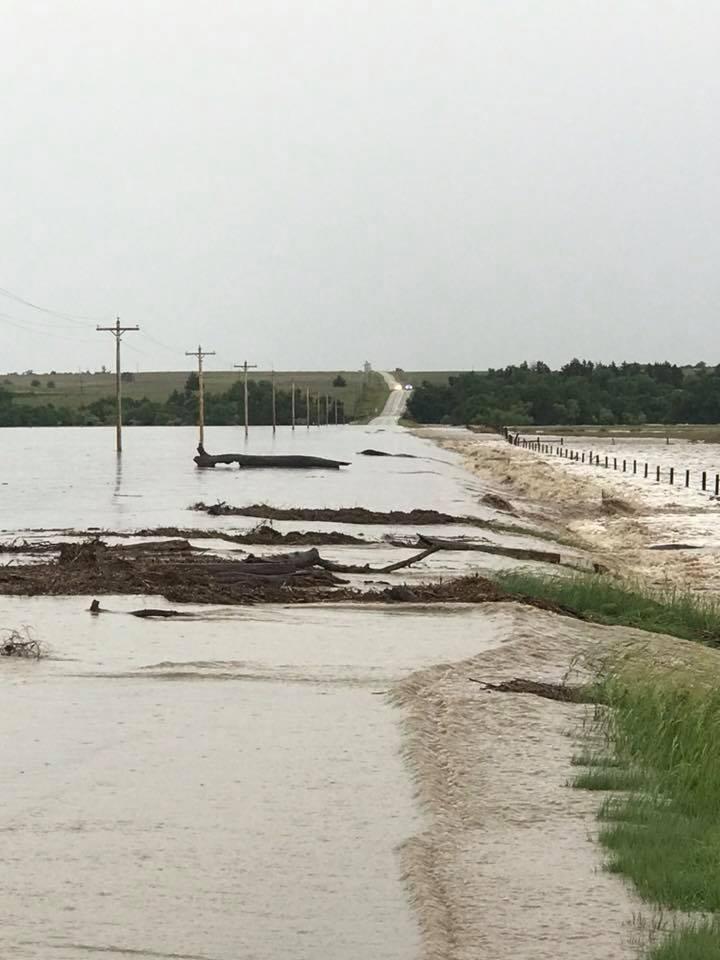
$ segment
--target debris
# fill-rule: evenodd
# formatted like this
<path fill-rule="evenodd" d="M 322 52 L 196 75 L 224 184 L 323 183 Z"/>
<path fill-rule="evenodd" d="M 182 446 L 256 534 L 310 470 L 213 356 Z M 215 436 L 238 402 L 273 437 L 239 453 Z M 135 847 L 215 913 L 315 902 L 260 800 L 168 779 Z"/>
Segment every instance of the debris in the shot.
<path fill-rule="evenodd" d="M 508 500 L 494 493 L 486 493 L 481 498 L 481 502 L 497 510 L 515 515 L 515 510 Z"/>
<path fill-rule="evenodd" d="M 39 642 L 31 636 L 27 628 L 24 633 L 14 630 L 8 630 L 0 631 L 0 656 L 24 658 L 39 659 L 43 654 L 43 650 Z"/>
<path fill-rule="evenodd" d="M 201 443 L 197 446 L 198 453 L 193 459 L 199 468 L 213 468 L 218 464 L 228 464 L 237 463 L 240 468 L 261 468 L 300 469 L 317 468 L 338 469 L 342 466 L 350 466 L 348 462 L 316 457 L 293 455 L 271 455 L 257 456 L 242 454 L 233 454 L 211 455 L 206 452 Z"/>
<path fill-rule="evenodd" d="M 492 683 L 471 677 L 467 677 L 469 681 L 479 684 L 486 690 L 495 692 L 522 693 L 532 694 L 544 698 L 562 702 L 577 703 L 599 703 L 597 688 L 590 685 L 570 685 L 563 683 L 540 682 L 522 678 L 518 678 L 498 683 Z"/>
<path fill-rule="evenodd" d="M 390 453 L 370 448 L 359 452 L 359 455 L 375 457 L 386 457 L 407 458 L 418 459 L 415 455 L 403 453 Z"/>
<path fill-rule="evenodd" d="M 207 513 L 212 516 L 230 516 L 234 515 L 274 520 L 287 520 L 309 522 L 328 522 L 375 525 L 379 524 L 392 525 L 471 525 L 488 529 L 492 524 L 488 521 L 473 516 L 456 516 L 430 509 L 417 508 L 410 511 L 395 510 L 386 512 L 369 510 L 363 507 L 333 508 L 279 508 L 264 504 L 255 504 L 244 507 L 235 507 L 222 502 L 210 506 L 201 501 L 194 504 L 190 509 Z"/>

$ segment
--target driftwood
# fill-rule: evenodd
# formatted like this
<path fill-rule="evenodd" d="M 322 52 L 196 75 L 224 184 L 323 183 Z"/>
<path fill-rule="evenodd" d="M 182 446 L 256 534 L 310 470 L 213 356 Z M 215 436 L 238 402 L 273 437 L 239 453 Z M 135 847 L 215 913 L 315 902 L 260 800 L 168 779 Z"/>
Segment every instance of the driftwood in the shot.
<path fill-rule="evenodd" d="M 409 566 L 415 563 L 419 562 L 442 549 L 440 546 L 430 546 L 422 552 L 404 560 L 393 563 L 380 567 L 374 568 L 367 564 L 363 565 L 344 565 L 325 560 L 319 556 L 316 562 L 323 568 L 332 572 L 345 573 L 366 573 L 379 574 L 390 573 Z"/>
<path fill-rule="evenodd" d="M 359 455 L 377 457 L 385 457 L 408 458 L 416 459 L 418 458 L 414 455 L 403 453 L 390 453 L 377 450 L 372 448 L 368 448 L 359 452 Z"/>
<path fill-rule="evenodd" d="M 259 468 L 302 469 L 315 468 L 338 469 L 342 466 L 349 466 L 348 462 L 310 456 L 290 455 L 266 455 L 260 456 L 241 454 L 234 454 L 211 455 L 206 452 L 202 444 L 197 446 L 198 454 L 193 458 L 199 468 L 213 468 L 218 464 L 228 464 L 237 463 L 240 468 Z"/>
<path fill-rule="evenodd" d="M 521 548 L 503 547 L 489 543 L 467 542 L 436 539 L 418 533 L 418 544 L 443 550 L 477 551 L 493 555 L 503 556 L 520 560 L 530 560 L 538 562 L 544 562 L 557 565 L 561 563 L 561 555 L 557 552 Z"/>
<path fill-rule="evenodd" d="M 486 690 L 496 692 L 519 693 L 526 693 L 561 702 L 578 703 L 587 703 L 598 702 L 598 691 L 590 685 L 570 685 L 563 683 L 540 682 L 522 678 L 518 678 L 498 683 L 492 683 L 468 676 L 469 681 L 479 684 Z"/>

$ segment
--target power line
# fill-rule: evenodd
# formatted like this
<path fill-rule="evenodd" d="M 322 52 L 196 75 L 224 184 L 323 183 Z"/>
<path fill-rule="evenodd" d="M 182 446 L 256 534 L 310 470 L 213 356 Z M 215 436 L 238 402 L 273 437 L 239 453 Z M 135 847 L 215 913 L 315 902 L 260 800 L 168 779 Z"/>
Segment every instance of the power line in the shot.
<path fill-rule="evenodd" d="M 46 314 L 60 318 L 70 322 L 83 324 L 87 322 L 96 322 L 98 318 L 80 316 L 66 313 L 38 305 L 5 288 L 0 287 L 0 294 L 13 300 L 21 304 Z"/>

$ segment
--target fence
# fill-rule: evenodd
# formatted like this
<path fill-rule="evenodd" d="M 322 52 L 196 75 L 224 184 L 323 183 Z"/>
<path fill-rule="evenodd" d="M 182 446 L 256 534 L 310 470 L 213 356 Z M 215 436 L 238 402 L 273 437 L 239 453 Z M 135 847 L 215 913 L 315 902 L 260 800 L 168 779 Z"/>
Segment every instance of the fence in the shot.
<path fill-rule="evenodd" d="M 526 440 L 507 432 L 506 438 L 510 444 L 546 455 L 553 455 L 577 462 L 642 477 L 659 483 L 667 477 L 669 484 L 691 488 L 691 469 L 676 473 L 675 467 L 662 467 L 658 465 L 653 468 L 646 462 L 611 457 L 605 454 L 573 450 L 563 445 L 549 444 L 541 440 Z M 711 492 L 713 488 L 715 497 L 720 496 L 720 473 L 713 476 L 703 469 L 700 474 L 700 490 L 706 492 Z"/>

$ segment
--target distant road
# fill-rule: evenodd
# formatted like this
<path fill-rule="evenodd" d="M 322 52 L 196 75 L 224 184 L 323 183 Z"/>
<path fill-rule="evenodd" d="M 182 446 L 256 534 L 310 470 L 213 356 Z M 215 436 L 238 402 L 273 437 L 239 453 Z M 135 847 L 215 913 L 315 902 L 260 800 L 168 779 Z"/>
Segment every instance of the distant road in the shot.
<path fill-rule="evenodd" d="M 376 425 L 396 425 L 399 419 L 405 411 L 410 391 L 405 391 L 393 375 L 387 372 L 380 371 L 380 375 L 382 376 L 386 383 L 390 392 L 382 412 L 379 416 L 374 418 L 371 422 Z"/>

